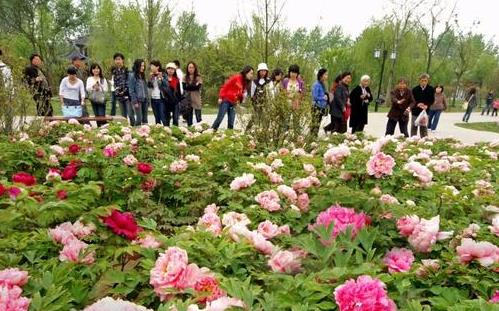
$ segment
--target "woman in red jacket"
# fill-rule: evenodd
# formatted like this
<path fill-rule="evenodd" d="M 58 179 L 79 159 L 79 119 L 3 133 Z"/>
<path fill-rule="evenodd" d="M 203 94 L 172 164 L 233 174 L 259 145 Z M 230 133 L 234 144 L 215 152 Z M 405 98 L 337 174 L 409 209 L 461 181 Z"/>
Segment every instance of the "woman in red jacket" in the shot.
<path fill-rule="evenodd" d="M 219 104 L 219 109 L 217 117 L 212 126 L 213 129 L 217 130 L 226 114 L 228 114 L 228 128 L 233 130 L 235 119 L 235 106 L 242 101 L 247 94 L 248 89 L 253 79 L 253 68 L 249 65 L 244 67 L 240 73 L 232 76 L 229 80 L 227 80 L 220 90 L 218 102 Z"/>

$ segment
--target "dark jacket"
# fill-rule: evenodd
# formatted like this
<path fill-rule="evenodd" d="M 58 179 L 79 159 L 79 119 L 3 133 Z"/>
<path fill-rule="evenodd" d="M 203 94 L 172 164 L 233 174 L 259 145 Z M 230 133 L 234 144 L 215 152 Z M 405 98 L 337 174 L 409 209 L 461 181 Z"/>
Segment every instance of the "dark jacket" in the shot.
<path fill-rule="evenodd" d="M 128 80 L 128 69 L 125 67 L 117 68 L 119 67 L 113 67 L 111 71 L 111 73 L 113 77 L 114 86 L 115 90 L 115 95 L 118 97 L 128 97 L 129 95 Z"/>
<path fill-rule="evenodd" d="M 165 99 L 167 108 L 171 109 L 172 108 L 176 105 L 178 105 L 182 98 L 181 93 L 180 86 L 181 82 L 175 76 L 175 79 L 177 79 L 177 83 L 175 88 L 172 88 L 169 82 L 168 83 L 168 78 L 169 77 L 165 76 L 166 84 L 166 89 L 162 92 Z"/>
<path fill-rule="evenodd" d="M 146 80 L 141 78 L 136 77 L 136 74 L 132 72 L 131 74 L 130 72 L 128 83 L 130 99 L 133 104 L 137 103 L 138 101 L 143 102 L 147 100 L 148 96 L 148 88 Z"/>
<path fill-rule="evenodd" d="M 430 85 L 427 85 L 424 90 L 419 85 L 415 87 L 414 87 L 412 91 L 413 96 L 415 101 L 413 106 L 411 107 L 411 111 L 413 115 L 418 115 L 421 113 L 422 109 L 418 107 L 417 106 L 418 103 L 422 103 L 426 105 L 427 109 L 428 108 L 434 103 L 435 97 L 435 92 L 434 88 Z"/>
<path fill-rule="evenodd" d="M 388 114 L 388 118 L 399 121 L 408 121 L 409 115 L 404 113 L 407 108 L 411 106 L 415 103 L 413 95 L 409 88 L 402 92 L 397 88 L 392 91 L 390 96 L 391 98 L 391 108 Z M 400 100 L 405 100 L 400 104 L 396 103 Z"/>
<path fill-rule="evenodd" d="M 349 93 L 348 86 L 341 82 L 340 82 L 335 89 L 334 94 L 333 101 L 331 107 L 331 115 L 336 118 L 339 119 L 343 119 L 343 112 L 346 107 L 347 103 L 349 100 Z"/>
<path fill-rule="evenodd" d="M 46 76 L 41 69 L 33 65 L 30 65 L 25 68 L 24 73 L 24 79 L 25 83 L 29 86 L 35 96 L 51 97 L 52 95 L 51 89 L 46 78 Z M 36 81 L 36 79 L 40 74 L 44 76 L 44 81 Z"/>
<path fill-rule="evenodd" d="M 350 127 L 355 127 L 355 126 L 368 124 L 368 107 L 369 103 L 373 100 L 373 97 L 370 88 L 366 86 L 367 97 L 365 100 L 361 98 L 362 92 L 362 88 L 359 84 L 351 91 L 350 95 L 351 111 L 350 122 L 349 120 Z"/>

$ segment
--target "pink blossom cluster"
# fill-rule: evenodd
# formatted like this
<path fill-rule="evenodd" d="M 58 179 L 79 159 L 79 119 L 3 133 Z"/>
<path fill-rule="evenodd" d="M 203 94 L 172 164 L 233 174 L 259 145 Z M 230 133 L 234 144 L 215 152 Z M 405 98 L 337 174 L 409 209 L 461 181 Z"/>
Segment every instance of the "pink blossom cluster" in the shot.
<path fill-rule="evenodd" d="M 483 180 L 479 180 L 475 182 L 475 189 L 471 192 L 476 196 L 474 197 L 479 197 L 490 196 L 495 194 L 494 188 L 490 182 Z"/>
<path fill-rule="evenodd" d="M 399 204 L 399 202 L 397 198 L 388 194 L 383 194 L 382 196 L 381 194 L 380 200 L 379 198 L 380 202 L 381 202 L 388 205 L 394 205 Z"/>
<path fill-rule="evenodd" d="M 303 168 L 305 172 L 311 176 L 316 176 L 317 174 L 316 170 L 313 164 L 303 164 Z"/>
<path fill-rule="evenodd" d="M 177 160 L 173 162 L 172 162 L 169 167 L 170 172 L 178 174 L 178 173 L 182 173 L 186 171 L 188 167 L 188 165 L 187 161 L 183 160 Z"/>
<path fill-rule="evenodd" d="M 357 235 L 359 231 L 371 223 L 370 217 L 363 213 L 356 213 L 354 209 L 342 207 L 337 204 L 332 206 L 318 215 L 315 224 L 309 226 L 309 230 L 313 230 L 318 227 L 322 226 L 327 227 L 334 223 L 334 228 L 331 234 L 331 239 L 335 239 L 339 234 L 345 231 L 350 228 L 353 238 Z M 324 244 L 328 244 L 330 241 L 323 241 Z"/>
<path fill-rule="evenodd" d="M 227 297 L 228 296 L 222 296 L 224 297 L 217 298 L 217 299 L 210 302 L 207 302 L 205 308 L 201 309 L 200 309 L 198 305 L 194 305 L 194 304 L 188 306 L 187 311 L 222 311 L 235 307 L 243 308 L 244 304 L 240 299 Z M 169 311 L 178 311 L 175 307 Z"/>
<path fill-rule="evenodd" d="M 461 263 L 465 263 L 466 264 L 474 260 L 478 261 L 482 266 L 487 267 L 499 263 L 499 248 L 493 244 L 489 242 L 476 242 L 472 239 L 468 238 L 462 238 L 461 245 L 456 248 L 456 251 L 459 257 Z"/>
<path fill-rule="evenodd" d="M 234 191 L 239 191 L 243 189 L 247 188 L 254 184 L 256 181 L 253 174 L 249 174 L 245 173 L 241 176 L 237 177 L 232 181 L 230 185 L 230 189 Z"/>
<path fill-rule="evenodd" d="M 402 272 L 406 272 L 410 270 L 411 266 L 415 259 L 412 251 L 408 249 L 402 248 L 394 248 L 388 252 L 383 259 L 383 263 L 387 266 L 390 273 Z"/>
<path fill-rule="evenodd" d="M 490 232 L 494 234 L 499 237 L 499 214 L 496 214 L 493 218 L 491 223 L 493 224 L 490 226 L 489 227 Z"/>
<path fill-rule="evenodd" d="M 382 178 L 383 176 L 392 175 L 393 173 L 393 168 L 395 165 L 395 160 L 389 155 L 387 155 L 382 152 L 378 152 L 370 158 L 366 165 L 367 167 L 367 172 L 370 176 L 374 176 L 376 178 Z"/>
<path fill-rule="evenodd" d="M 435 172 L 440 173 L 445 173 L 450 171 L 451 169 L 451 164 L 449 161 L 445 159 L 440 159 L 442 160 L 431 160 L 427 165 L 428 167 L 432 167 Z"/>
<path fill-rule="evenodd" d="M 30 303 L 30 299 L 22 296 L 22 288 L 28 281 L 28 273 L 17 268 L 8 268 L 0 271 L 0 310 L 5 311 L 28 311 Z"/>
<path fill-rule="evenodd" d="M 251 164 L 252 168 L 263 173 L 268 178 L 270 182 L 274 184 L 278 184 L 283 182 L 283 179 L 281 175 L 274 171 L 274 166 L 270 166 L 264 163 L 259 163 L 255 164 Z"/>
<path fill-rule="evenodd" d="M 464 229 L 462 233 L 462 237 L 467 238 L 472 238 L 476 237 L 480 229 L 480 226 L 477 224 L 473 223 L 468 226 L 468 227 Z"/>
<path fill-rule="evenodd" d="M 357 280 L 351 279 L 336 288 L 334 292 L 335 301 L 339 308 L 339 311 L 396 311 L 397 308 L 394 302 L 388 297 L 385 284 L 379 280 L 366 275 L 362 275 L 357 278 Z"/>
<path fill-rule="evenodd" d="M 313 176 L 307 176 L 309 177 L 299 179 L 294 181 L 292 185 L 292 188 L 298 193 L 302 193 L 306 191 L 309 188 L 313 186 L 318 188 L 321 184 L 320 180 L 317 177 Z"/>
<path fill-rule="evenodd" d="M 79 220 L 73 224 L 66 222 L 59 225 L 55 228 L 49 230 L 49 234 L 54 242 L 62 244 L 64 246 L 59 255 L 59 259 L 62 261 L 68 261 L 76 263 L 91 264 L 95 261 L 94 252 L 87 253 L 82 257 L 83 254 L 88 247 L 88 244 L 80 240 L 88 236 L 94 232 L 95 228 L 94 224 L 86 225 L 82 224 Z"/>
<path fill-rule="evenodd" d="M 255 196 L 255 201 L 259 203 L 261 207 L 271 212 L 277 211 L 281 209 L 280 203 L 280 199 L 278 193 L 273 190 L 269 190 L 271 191 L 264 191 Z"/>
<path fill-rule="evenodd" d="M 440 217 L 436 216 L 428 220 L 414 215 L 409 216 L 404 216 L 397 221 L 397 227 L 401 235 L 408 238 L 409 243 L 416 251 L 424 253 L 430 252 L 432 247 L 436 242 L 438 240 L 442 240 L 452 237 L 453 232 L 439 232 Z"/>
<path fill-rule="evenodd" d="M 137 129 L 136 132 L 138 136 L 143 137 L 149 137 L 151 129 L 150 128 L 148 125 L 143 125 Z"/>
<path fill-rule="evenodd" d="M 173 297 L 168 291 L 174 290 L 179 291 L 183 291 L 187 289 L 193 289 L 202 293 L 206 301 L 211 301 L 226 295 L 218 286 L 218 282 L 209 271 L 207 268 L 200 268 L 194 263 L 189 264 L 187 252 L 183 249 L 176 247 L 169 247 L 165 252 L 160 255 L 150 273 L 150 283 L 154 288 L 155 293 L 160 297 L 161 301 L 169 299 Z"/>
<path fill-rule="evenodd" d="M 325 164 L 330 165 L 337 166 L 341 164 L 345 158 L 351 154 L 350 149 L 347 145 L 342 144 L 335 147 L 330 148 L 325 152 L 324 156 L 324 160 Z"/>
<path fill-rule="evenodd" d="M 114 157 L 116 157 L 121 149 L 123 149 L 124 145 L 123 143 L 113 143 L 106 145 L 103 150 L 103 152 L 104 156 L 109 158 Z"/>
<path fill-rule="evenodd" d="M 308 194 L 305 192 L 298 194 L 293 188 L 286 185 L 280 185 L 277 189 L 278 193 L 282 196 L 291 204 L 291 208 L 300 212 L 307 212 L 309 208 L 310 200 Z M 308 178 L 304 178 L 306 179 L 301 180 L 294 184 L 296 186 L 303 186 L 303 184 L 312 185 L 312 184 Z M 299 190 L 303 191 L 302 189 Z"/>
<path fill-rule="evenodd" d="M 264 237 L 267 239 L 271 239 L 280 235 L 290 235 L 290 229 L 289 225 L 287 225 L 279 226 L 275 224 L 268 220 L 267 220 L 263 222 L 261 222 L 258 226 L 257 231 Z"/>
<path fill-rule="evenodd" d="M 496 290 L 494 294 L 490 299 L 489 302 L 492 303 L 496 304 L 499 303 L 499 290 Z"/>
<path fill-rule="evenodd" d="M 279 250 L 272 255 L 269 259 L 267 263 L 270 268 L 271 268 L 273 272 L 282 273 L 292 274 L 297 273 L 301 270 L 301 260 L 306 257 L 306 253 L 300 250 Z"/>
<path fill-rule="evenodd" d="M 99 300 L 91 305 L 86 307 L 83 311 L 102 311 L 106 310 L 121 311 L 153 311 L 150 309 L 148 309 L 142 306 L 137 305 L 131 302 L 120 299 L 115 299 L 111 297 L 106 297 Z"/>
<path fill-rule="evenodd" d="M 259 252 L 265 255 L 271 255 L 276 249 L 274 245 L 269 241 L 265 237 L 265 236 L 256 230 L 250 231 L 247 226 L 240 223 L 236 224 L 228 227 L 229 235 L 235 242 L 239 242 L 244 239 L 250 244 Z"/>
<path fill-rule="evenodd" d="M 434 272 L 438 271 L 440 268 L 440 264 L 439 260 L 433 259 L 424 259 L 421 261 L 422 265 L 417 269 L 415 273 L 418 277 L 425 278 L 431 273 Z"/>
<path fill-rule="evenodd" d="M 407 163 L 403 168 L 413 174 L 413 176 L 417 177 L 419 180 L 423 185 L 427 185 L 431 183 L 433 176 L 432 172 L 425 166 L 419 163 L 420 162 L 413 162 L 415 161 Z"/>
<path fill-rule="evenodd" d="M 307 154 L 307 152 L 302 148 L 296 148 L 291 151 L 291 155 L 298 157 L 302 156 L 306 156 Z"/>
<path fill-rule="evenodd" d="M 185 160 L 191 162 L 200 163 L 200 157 L 198 155 L 190 154 L 188 155 L 186 155 Z"/>
<path fill-rule="evenodd" d="M 138 161 L 135 157 L 134 155 L 130 154 L 123 158 L 123 163 L 128 166 L 134 166 Z"/>
<path fill-rule="evenodd" d="M 132 241 L 132 244 L 137 245 L 139 245 L 144 248 L 157 249 L 161 246 L 161 242 L 156 239 L 152 234 L 146 234 L 144 237 L 140 237 L 135 240 Z"/>
<path fill-rule="evenodd" d="M 217 213 L 219 209 L 215 204 L 211 204 L 206 207 L 204 211 L 204 215 L 198 220 L 198 227 L 203 229 L 211 233 L 215 236 L 219 236 L 222 231 L 222 224 L 220 218 Z"/>
<path fill-rule="evenodd" d="M 60 171 L 59 170 L 54 168 L 50 168 L 48 173 L 47 174 L 45 178 L 47 182 L 51 182 L 60 181 L 61 179 Z"/>

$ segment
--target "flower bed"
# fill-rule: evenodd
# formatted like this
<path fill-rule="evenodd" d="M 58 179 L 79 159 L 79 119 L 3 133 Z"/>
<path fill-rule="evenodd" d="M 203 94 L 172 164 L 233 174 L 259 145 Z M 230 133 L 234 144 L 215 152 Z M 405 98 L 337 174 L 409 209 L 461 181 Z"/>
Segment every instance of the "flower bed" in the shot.
<path fill-rule="evenodd" d="M 498 144 L 463 145 L 453 140 L 386 138 L 375 140 L 349 135 L 335 135 L 312 144 L 296 143 L 278 150 L 258 150 L 251 138 L 236 132 L 215 133 L 204 128 L 125 127 L 115 124 L 98 129 L 80 125 L 53 122 L 37 130 L 0 138 L 0 277 L 0 310 L 225 310 L 230 308 L 252 310 L 425 310 L 492 310 L 499 299 L 499 229 Z"/>

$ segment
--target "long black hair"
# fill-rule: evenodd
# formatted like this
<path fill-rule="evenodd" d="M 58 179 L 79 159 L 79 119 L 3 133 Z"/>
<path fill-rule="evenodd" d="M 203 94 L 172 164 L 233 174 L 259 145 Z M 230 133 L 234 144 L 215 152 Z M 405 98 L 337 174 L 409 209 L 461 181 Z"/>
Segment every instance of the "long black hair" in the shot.
<path fill-rule="evenodd" d="M 249 65 L 245 65 L 247 66 L 244 66 L 240 73 L 245 83 L 244 90 L 245 88 L 248 92 L 250 90 L 251 86 L 252 80 L 248 80 L 246 76 L 250 71 L 254 71 L 253 67 Z"/>
<path fill-rule="evenodd" d="M 92 77 L 93 75 L 93 69 L 98 68 L 99 70 L 99 77 L 102 81 L 103 77 L 103 74 L 102 69 L 99 64 L 95 63 L 93 63 L 92 65 L 91 63 L 90 69 L 90 73 Z"/>
<path fill-rule="evenodd" d="M 150 65 L 155 65 L 153 66 L 158 67 L 158 72 L 160 72 L 161 74 L 162 70 L 162 66 L 160 61 L 158 60 L 152 60 L 151 62 L 150 60 Z M 140 70 L 140 67 L 139 68 Z"/>
<path fill-rule="evenodd" d="M 140 79 L 145 79 L 145 74 L 143 71 L 141 74 L 140 69 L 143 62 L 144 64 L 144 60 L 142 59 L 136 59 L 134 62 L 132 70 L 134 74 L 137 79 L 142 78 Z"/>
<path fill-rule="evenodd" d="M 278 68 L 277 68 L 272 71 L 271 78 L 270 78 L 273 83 L 276 79 L 276 76 L 282 75 L 284 74 L 282 69 Z"/>
<path fill-rule="evenodd" d="M 324 75 L 325 74 L 327 73 L 327 69 L 326 68 L 322 68 L 318 71 L 317 76 L 317 80 L 320 81 Z"/>
<path fill-rule="evenodd" d="M 193 78 L 195 82 L 198 76 L 199 77 L 200 75 L 198 69 L 198 65 L 193 61 L 189 61 L 187 64 L 185 74 L 185 82 L 187 83 L 191 82 L 190 80 L 190 76 L 188 68 L 191 63 L 194 67 L 194 69 Z"/>

